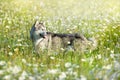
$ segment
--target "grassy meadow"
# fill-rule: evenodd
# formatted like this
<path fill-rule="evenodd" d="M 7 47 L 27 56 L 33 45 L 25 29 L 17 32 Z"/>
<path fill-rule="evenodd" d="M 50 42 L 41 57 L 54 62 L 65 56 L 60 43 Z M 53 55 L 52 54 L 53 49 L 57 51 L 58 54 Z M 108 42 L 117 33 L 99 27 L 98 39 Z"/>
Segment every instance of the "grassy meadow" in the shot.
<path fill-rule="evenodd" d="M 120 0 L 0 0 L 0 80 L 120 80 Z M 29 35 L 30 30 L 36 19 L 44 23 L 48 31 L 54 32 L 65 33 L 74 33 L 76 32 L 84 34 L 88 38 L 94 37 L 97 41 L 98 45 L 96 49 L 92 50 L 90 49 L 84 52 L 78 51 L 80 52 L 69 52 L 69 51 L 65 54 L 61 52 L 55 53 L 57 52 L 50 52 L 40 53 L 39 55 L 35 53 L 32 42 L 30 39 L 30 33 Z"/>

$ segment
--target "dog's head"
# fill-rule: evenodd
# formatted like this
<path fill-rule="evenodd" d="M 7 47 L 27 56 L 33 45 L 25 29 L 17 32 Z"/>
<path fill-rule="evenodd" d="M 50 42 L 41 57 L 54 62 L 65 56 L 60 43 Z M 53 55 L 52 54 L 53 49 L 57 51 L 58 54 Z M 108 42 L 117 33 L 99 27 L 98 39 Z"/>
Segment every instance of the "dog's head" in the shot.
<path fill-rule="evenodd" d="M 46 28 L 43 23 L 39 22 L 40 21 L 36 21 L 32 27 L 30 32 L 30 36 L 33 41 L 35 37 L 36 39 L 36 37 L 39 38 L 46 38 L 47 32 L 46 33 Z"/>
<path fill-rule="evenodd" d="M 35 31 L 41 31 L 39 30 L 43 31 L 46 31 L 46 28 L 43 23 L 42 23 L 38 21 L 36 21 L 34 25 L 35 29 Z"/>

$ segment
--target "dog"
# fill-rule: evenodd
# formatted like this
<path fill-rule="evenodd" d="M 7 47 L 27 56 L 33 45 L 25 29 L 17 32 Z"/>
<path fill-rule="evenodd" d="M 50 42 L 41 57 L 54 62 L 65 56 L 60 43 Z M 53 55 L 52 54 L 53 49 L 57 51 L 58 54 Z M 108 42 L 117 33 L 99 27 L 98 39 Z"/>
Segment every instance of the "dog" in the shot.
<path fill-rule="evenodd" d="M 65 51 L 69 50 L 76 51 L 83 51 L 92 46 L 90 45 L 93 44 L 93 41 L 88 40 L 86 37 L 81 34 L 76 33 L 70 34 L 62 33 L 58 33 L 48 32 L 46 29 L 46 28 L 43 23 L 42 23 L 38 21 L 36 21 L 33 25 L 30 31 L 30 37 L 32 41 L 36 52 L 39 53 L 40 53 L 40 51 L 50 50 L 57 51 Z"/>

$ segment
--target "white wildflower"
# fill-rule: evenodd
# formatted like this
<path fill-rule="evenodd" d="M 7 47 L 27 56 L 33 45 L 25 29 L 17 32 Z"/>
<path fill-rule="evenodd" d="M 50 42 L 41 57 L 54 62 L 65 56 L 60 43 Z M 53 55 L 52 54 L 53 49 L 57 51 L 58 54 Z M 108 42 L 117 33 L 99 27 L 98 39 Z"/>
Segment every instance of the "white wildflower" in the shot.
<path fill-rule="evenodd" d="M 120 63 L 118 61 L 114 61 L 114 69 L 116 70 L 120 70 Z"/>
<path fill-rule="evenodd" d="M 84 59 L 81 59 L 81 61 L 86 62 L 88 60 Z"/>
<path fill-rule="evenodd" d="M 89 23 L 84 23 L 85 26 L 89 25 L 87 24 Z"/>
<path fill-rule="evenodd" d="M 25 76 L 21 76 L 20 75 L 19 80 L 25 80 L 26 79 Z"/>
<path fill-rule="evenodd" d="M 73 72 L 73 68 L 68 68 L 68 72 Z"/>
<path fill-rule="evenodd" d="M 19 80 L 25 80 L 26 78 L 26 76 L 28 76 L 27 72 L 25 71 L 24 70 L 19 78 Z"/>
<path fill-rule="evenodd" d="M 103 69 L 107 69 L 107 70 L 112 68 L 112 64 L 110 64 L 106 66 L 103 66 Z"/>
<path fill-rule="evenodd" d="M 109 23 L 110 23 L 110 20 L 109 19 L 105 19 L 106 22 Z"/>
<path fill-rule="evenodd" d="M 60 64 L 56 64 L 56 67 L 60 67 Z"/>
<path fill-rule="evenodd" d="M 7 53 L 11 56 L 14 54 L 11 52 Z"/>
<path fill-rule="evenodd" d="M 31 67 L 33 65 L 30 63 L 28 63 L 27 66 Z"/>
<path fill-rule="evenodd" d="M 5 80 L 10 80 L 11 79 L 11 75 L 6 75 L 2 78 Z"/>
<path fill-rule="evenodd" d="M 97 54 L 97 58 L 100 59 L 102 58 L 100 53 L 98 56 Z"/>
<path fill-rule="evenodd" d="M 21 45 L 23 44 L 20 43 L 16 44 L 16 46 L 23 46 Z"/>
<path fill-rule="evenodd" d="M 66 76 L 67 77 L 65 73 L 66 72 L 62 72 L 59 76 L 59 80 L 65 80 Z"/>
<path fill-rule="evenodd" d="M 35 16 L 35 19 L 38 20 L 39 18 L 39 16 Z"/>
<path fill-rule="evenodd" d="M 72 67 L 77 68 L 79 68 L 79 65 L 75 64 L 73 64 Z"/>
<path fill-rule="evenodd" d="M 79 76 L 82 78 L 79 80 L 87 80 L 87 78 L 83 75 Z"/>
<path fill-rule="evenodd" d="M 55 74 L 60 70 L 56 69 L 52 69 L 50 70 L 49 68 L 48 73 L 51 74 Z"/>
<path fill-rule="evenodd" d="M 23 38 L 19 39 L 16 41 L 20 42 L 24 40 Z"/>
<path fill-rule="evenodd" d="M 17 52 L 19 51 L 19 48 L 15 48 L 14 51 Z"/>
<path fill-rule="evenodd" d="M 114 33 L 114 36 L 118 36 L 118 34 L 116 33 Z"/>
<path fill-rule="evenodd" d="M 53 60 L 56 58 L 52 56 L 49 58 Z"/>
<path fill-rule="evenodd" d="M 28 80 L 36 80 L 35 77 L 31 76 L 30 77 L 29 75 Z"/>
<path fill-rule="evenodd" d="M 94 58 L 91 57 L 89 61 L 90 66 L 93 62 L 94 60 Z"/>
<path fill-rule="evenodd" d="M 111 50 L 112 55 L 114 52 L 114 50 Z"/>
<path fill-rule="evenodd" d="M 28 76 L 27 72 L 25 71 L 23 71 L 21 75 L 24 76 Z"/>
<path fill-rule="evenodd" d="M 108 52 L 110 49 L 111 48 L 107 48 Z"/>
<path fill-rule="evenodd" d="M 35 57 L 32 58 L 35 62 L 36 58 Z"/>
<path fill-rule="evenodd" d="M 19 73 L 21 70 L 22 69 L 18 66 L 14 66 L 13 71 L 14 74 Z"/>
<path fill-rule="evenodd" d="M 102 70 L 101 72 L 100 70 L 96 75 L 97 80 L 98 79 L 102 78 L 103 74 Z"/>
<path fill-rule="evenodd" d="M 70 44 L 70 41 L 68 41 L 67 44 Z"/>
<path fill-rule="evenodd" d="M 6 62 L 4 61 L 0 61 L 0 66 L 2 66 L 6 64 Z"/>
<path fill-rule="evenodd" d="M 110 57 L 113 58 L 114 58 L 114 54 L 110 54 Z"/>
<path fill-rule="evenodd" d="M 73 74 L 76 78 L 78 76 L 77 72 L 73 72 Z"/>
<path fill-rule="evenodd" d="M 33 64 L 34 67 L 38 67 L 38 64 Z"/>
<path fill-rule="evenodd" d="M 74 68 L 79 68 L 81 66 L 78 65 Z"/>
<path fill-rule="evenodd" d="M 6 28 L 9 29 L 11 27 L 7 25 Z"/>
<path fill-rule="evenodd" d="M 42 2 L 40 2 L 40 6 L 43 7 L 46 5 Z"/>
<path fill-rule="evenodd" d="M 65 64 L 66 69 L 67 68 L 71 66 L 71 64 L 72 63 L 68 62 L 66 63 Z"/>
<path fill-rule="evenodd" d="M 34 67 L 33 70 L 34 73 L 37 73 L 38 72 L 38 68 L 36 67 Z"/>
<path fill-rule="evenodd" d="M 24 59 L 21 60 L 23 61 L 21 62 L 26 63 L 26 60 Z"/>
<path fill-rule="evenodd" d="M 40 65 L 41 67 L 45 67 L 45 66 L 42 62 Z"/>
<path fill-rule="evenodd" d="M 0 70 L 0 75 L 2 75 L 5 71 L 4 70 Z"/>
<path fill-rule="evenodd" d="M 76 29 L 77 28 L 76 24 L 72 29 Z"/>
<path fill-rule="evenodd" d="M 13 73 L 11 74 L 16 74 L 20 72 L 21 70 L 22 69 L 18 66 L 13 66 L 15 67 L 9 67 L 7 70 L 7 71 Z"/>

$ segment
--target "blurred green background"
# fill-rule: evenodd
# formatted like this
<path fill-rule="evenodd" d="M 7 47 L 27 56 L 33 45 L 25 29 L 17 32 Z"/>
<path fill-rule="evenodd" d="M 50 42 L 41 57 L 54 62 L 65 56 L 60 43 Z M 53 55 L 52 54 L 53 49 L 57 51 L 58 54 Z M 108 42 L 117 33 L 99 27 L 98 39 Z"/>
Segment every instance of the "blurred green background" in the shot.
<path fill-rule="evenodd" d="M 120 54 L 120 49 L 119 51 L 120 43 L 120 0 L 0 0 L 0 56 L 0 79 L 3 80 L 11 80 L 15 79 L 24 80 L 39 80 L 43 79 L 44 80 L 48 79 L 53 80 L 53 79 L 58 80 L 58 79 L 73 80 L 107 80 L 111 79 L 116 80 L 120 79 L 120 58 L 119 60 Z M 71 33 L 78 32 L 84 34 L 87 38 L 91 37 L 95 37 L 98 42 L 98 47 L 94 50 L 88 50 L 88 51 L 84 53 L 78 52 L 72 52 L 74 53 L 69 52 L 64 56 L 63 57 L 63 53 L 59 54 L 49 53 L 40 54 L 40 55 L 35 54 L 33 46 L 31 41 L 30 38 L 29 32 L 31 28 L 35 21 L 36 20 L 38 20 L 44 23 L 47 28 L 48 31 L 54 32 L 67 33 Z"/>

